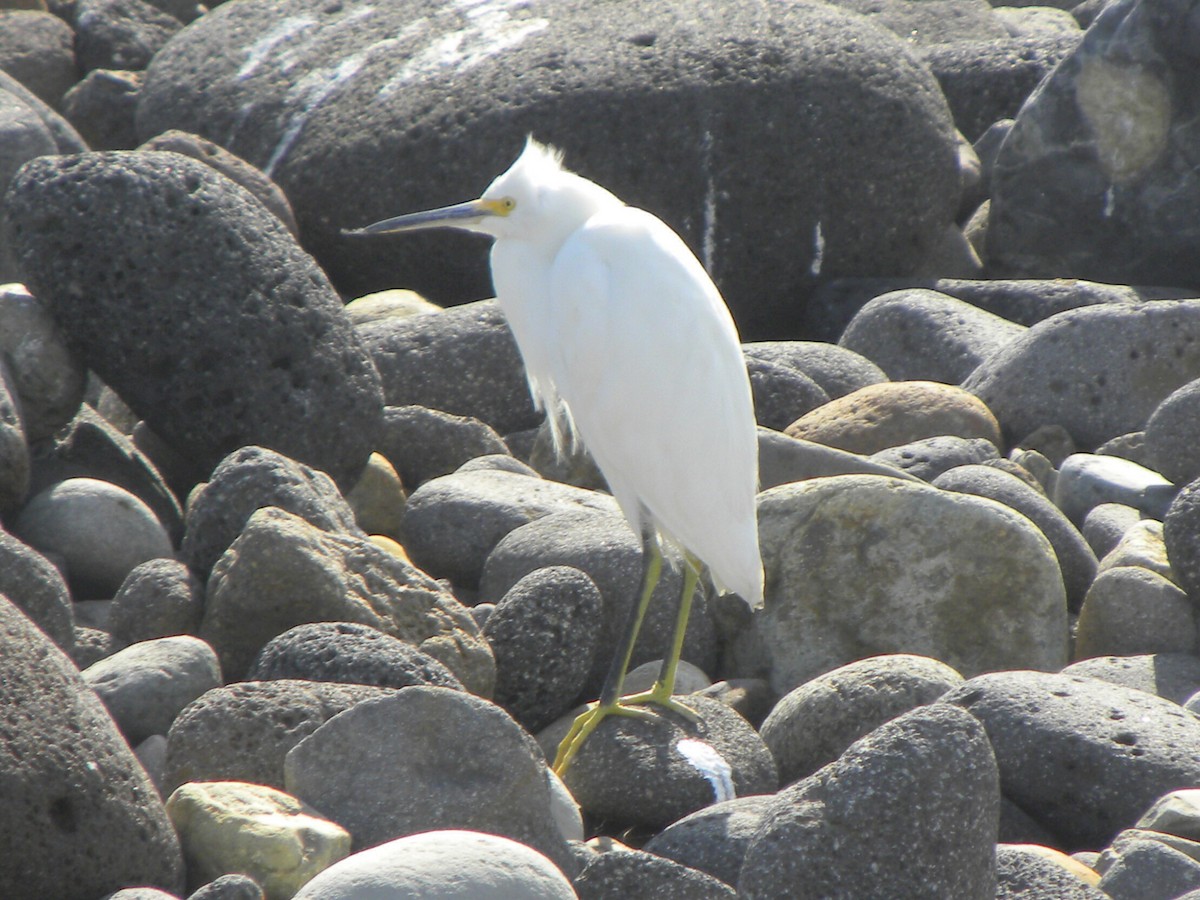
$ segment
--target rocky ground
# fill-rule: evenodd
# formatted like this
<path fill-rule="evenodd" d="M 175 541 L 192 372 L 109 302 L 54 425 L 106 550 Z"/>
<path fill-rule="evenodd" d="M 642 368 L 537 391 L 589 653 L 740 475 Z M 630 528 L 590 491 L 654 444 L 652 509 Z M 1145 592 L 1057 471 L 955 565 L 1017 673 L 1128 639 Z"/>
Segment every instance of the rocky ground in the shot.
<path fill-rule="evenodd" d="M 1186 0 L 1121 0 L 1014 9 L 974 0 L 847 2 L 595 2 L 231 0 L 208 11 L 185 0 L 37 0 L 0 11 L 0 435 L 0 895 L 7 898 L 706 897 L 983 898 L 1200 898 L 1200 298 L 1200 172 L 1195 161 L 1200 25 Z M 448 233 L 356 243 L 342 229 L 476 195 L 518 153 L 527 132 L 564 148 L 569 165 L 671 223 L 715 276 L 741 328 L 759 426 L 764 609 L 706 590 L 694 608 L 678 687 L 699 718 L 608 719 L 560 780 L 545 764 L 581 704 L 595 696 L 637 587 L 641 550 L 587 457 L 556 458 L 529 398 L 518 352 L 489 290 L 484 243 Z M 628 685 L 647 687 L 669 640 L 680 573 L 668 568 L 654 599 Z"/>

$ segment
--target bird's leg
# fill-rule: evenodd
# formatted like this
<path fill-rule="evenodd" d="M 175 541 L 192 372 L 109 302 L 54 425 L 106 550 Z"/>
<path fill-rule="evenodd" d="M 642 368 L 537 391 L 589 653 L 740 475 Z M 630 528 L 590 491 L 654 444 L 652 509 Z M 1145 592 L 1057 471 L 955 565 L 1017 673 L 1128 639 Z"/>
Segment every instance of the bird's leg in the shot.
<path fill-rule="evenodd" d="M 638 602 L 630 612 L 622 639 L 605 680 L 599 700 L 576 718 L 569 732 L 560 743 L 553 766 L 557 774 L 562 775 L 587 738 L 607 715 L 616 713 L 637 716 L 653 715 L 639 709 L 626 709 L 621 704 L 621 692 L 626 672 L 630 663 L 638 635 L 652 596 L 661 574 L 663 558 L 653 527 L 647 526 L 643 529 L 643 565 Z"/>
<path fill-rule="evenodd" d="M 699 577 L 701 562 L 688 553 L 684 561 L 683 584 L 671 649 L 663 661 L 658 679 L 650 690 L 623 698 L 623 704 L 654 703 L 678 713 L 693 722 L 698 719 L 697 714 L 687 706 L 673 699 L 673 695 L 678 665 L 681 655 L 688 621 Z"/>

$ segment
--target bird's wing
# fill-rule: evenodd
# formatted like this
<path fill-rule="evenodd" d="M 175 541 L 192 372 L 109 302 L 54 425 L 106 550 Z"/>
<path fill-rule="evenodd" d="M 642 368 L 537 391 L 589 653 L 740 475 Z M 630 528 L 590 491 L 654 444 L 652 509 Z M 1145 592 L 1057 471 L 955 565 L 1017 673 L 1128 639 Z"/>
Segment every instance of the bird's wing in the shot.
<path fill-rule="evenodd" d="M 749 382 L 734 323 L 711 280 L 680 238 L 658 219 L 644 211 L 624 207 L 596 215 L 564 244 L 550 270 L 545 341 L 554 344 L 547 361 L 558 393 L 566 404 L 584 445 L 590 450 L 627 517 L 636 529 L 645 509 L 661 531 L 707 564 L 719 583 L 756 603 L 761 597 L 761 573 L 754 505 L 757 485 L 757 442 Z"/>

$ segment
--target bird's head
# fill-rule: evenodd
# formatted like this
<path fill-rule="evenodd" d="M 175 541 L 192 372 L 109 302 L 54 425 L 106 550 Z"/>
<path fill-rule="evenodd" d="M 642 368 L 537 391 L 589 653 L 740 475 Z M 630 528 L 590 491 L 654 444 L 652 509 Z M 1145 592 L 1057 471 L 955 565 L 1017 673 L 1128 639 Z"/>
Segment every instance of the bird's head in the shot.
<path fill-rule="evenodd" d="M 347 232 L 352 235 L 376 235 L 445 227 L 486 234 L 499 239 L 514 238 L 554 240 L 570 233 L 602 206 L 621 203 L 605 189 L 563 168 L 560 152 L 529 137 L 522 153 L 509 169 L 497 177 L 478 199 L 436 209 L 403 215 Z"/>

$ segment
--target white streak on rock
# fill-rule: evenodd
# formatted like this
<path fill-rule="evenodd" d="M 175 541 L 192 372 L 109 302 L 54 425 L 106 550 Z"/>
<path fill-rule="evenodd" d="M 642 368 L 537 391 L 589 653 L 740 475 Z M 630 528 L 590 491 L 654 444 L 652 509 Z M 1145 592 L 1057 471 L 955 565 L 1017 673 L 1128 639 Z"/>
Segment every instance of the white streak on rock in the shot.
<path fill-rule="evenodd" d="M 711 745 L 688 737 L 677 742 L 676 749 L 713 787 L 715 803 L 736 798 L 736 791 L 732 779 L 732 768 L 722 755 Z"/>

